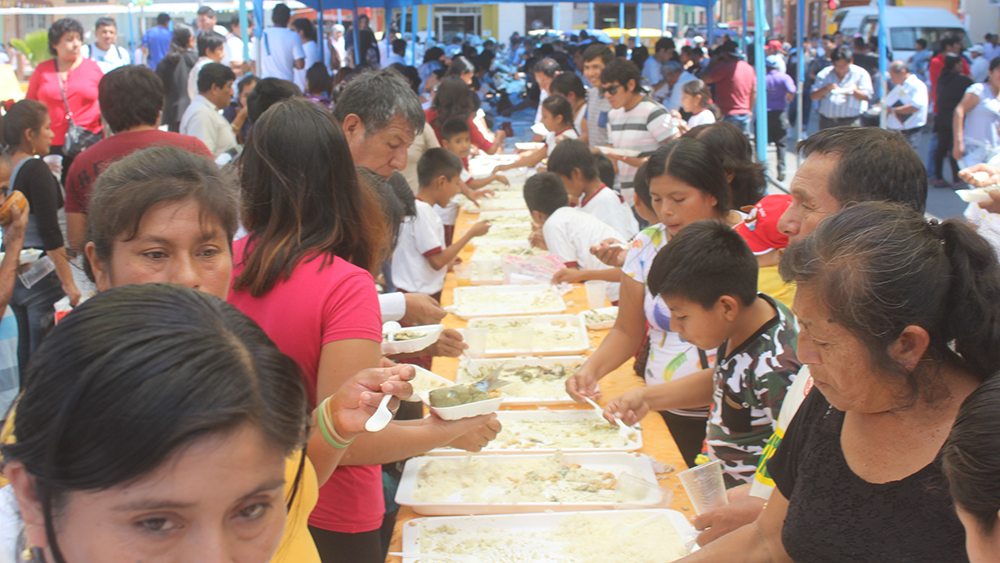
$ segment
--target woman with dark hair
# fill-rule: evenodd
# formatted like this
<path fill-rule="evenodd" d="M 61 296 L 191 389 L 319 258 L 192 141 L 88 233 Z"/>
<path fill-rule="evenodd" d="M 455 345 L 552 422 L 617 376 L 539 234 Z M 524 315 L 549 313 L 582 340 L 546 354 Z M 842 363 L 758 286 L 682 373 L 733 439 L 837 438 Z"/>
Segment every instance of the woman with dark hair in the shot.
<path fill-rule="evenodd" d="M 561 95 L 569 101 L 573 109 L 573 125 L 581 142 L 588 143 L 589 124 L 586 118 L 588 108 L 586 90 L 581 79 L 577 74 L 570 72 L 564 72 L 559 74 L 553 79 L 549 88 L 551 93 Z"/>
<path fill-rule="evenodd" d="M 430 47 L 425 52 L 423 62 L 419 68 L 418 73 L 422 83 L 436 70 L 445 68 L 442 59 L 446 60 L 444 50 L 438 47 Z"/>
<path fill-rule="evenodd" d="M 305 97 L 323 107 L 329 111 L 332 111 L 334 103 L 329 94 L 332 90 L 332 79 L 325 66 L 321 63 L 317 62 L 306 71 L 306 79 L 304 92 Z"/>
<path fill-rule="evenodd" d="M 468 120 L 472 145 L 489 154 L 496 154 L 502 146 L 504 138 L 498 131 L 496 140 L 492 143 L 485 137 L 474 123 L 475 111 L 471 94 L 466 83 L 454 76 L 446 76 L 439 86 L 429 109 L 425 111 L 426 121 L 433 129 L 440 145 L 442 140 L 441 129 L 443 124 L 453 119 Z"/>
<path fill-rule="evenodd" d="M 302 42 L 302 47 L 305 54 L 305 59 L 303 69 L 294 69 L 294 77 L 293 81 L 298 85 L 301 90 L 305 92 L 307 87 L 307 73 L 316 63 L 321 63 L 319 48 L 317 41 L 317 32 L 315 24 L 310 20 L 306 18 L 298 18 L 292 21 L 291 27 L 299 36 Z"/>
<path fill-rule="evenodd" d="M 98 94 L 98 85 L 103 73 L 95 61 L 80 56 L 84 31 L 79 21 L 67 17 L 54 21 L 48 32 L 49 52 L 55 57 L 37 65 L 29 81 L 25 98 L 42 102 L 48 110 L 53 136 L 49 154 L 63 156 L 62 167 L 62 180 L 72 163 L 73 157 L 87 147 L 78 142 L 68 151 L 62 150 L 71 123 L 96 134 L 101 133 L 102 128 Z M 100 138 L 96 137 L 87 141 L 92 144 Z"/>
<path fill-rule="evenodd" d="M 766 193 L 766 181 L 764 175 L 764 165 L 754 160 L 753 150 L 747 137 L 734 125 L 724 122 L 715 123 L 696 127 L 687 132 L 682 136 L 696 138 L 706 143 L 720 158 L 731 188 L 732 200 L 732 209 L 740 209 L 747 206 L 754 206 Z"/>
<path fill-rule="evenodd" d="M 949 53 L 944 55 L 944 65 L 936 86 L 936 112 L 934 118 L 934 130 L 938 136 L 938 142 L 934 157 L 935 178 L 931 179 L 930 185 L 937 188 L 949 188 L 953 186 L 943 179 L 943 167 L 946 154 L 952 170 L 952 181 L 957 185 L 960 180 L 958 176 L 959 166 L 952 152 L 954 141 L 953 123 L 955 110 L 964 96 L 966 91 L 974 82 L 971 77 L 962 73 L 960 65 L 964 60 L 960 55 Z"/>
<path fill-rule="evenodd" d="M 235 277 L 229 301 L 256 321 L 298 365 L 306 381 L 310 406 L 319 398 L 333 394 L 353 373 L 380 365 L 381 315 L 372 275 L 380 271 L 390 245 L 379 197 L 367 184 L 359 182 L 345 134 L 332 115 L 308 100 L 292 99 L 272 106 L 256 122 L 240 160 L 241 218 L 250 235 L 234 244 Z M 311 531 L 324 562 L 345 561 L 360 563 L 384 561 L 379 531 L 385 511 L 380 465 L 412 457 L 449 443 L 458 447 L 477 450 L 496 435 L 487 416 L 448 422 L 432 416 L 412 425 L 392 424 L 377 434 L 360 438 L 349 450 L 343 462 L 321 489 L 319 502 L 310 519 Z"/>
<path fill-rule="evenodd" d="M 39 101 L 23 100 L 13 104 L 3 120 L 3 139 L 8 148 L 11 166 L 8 192 L 16 190 L 24 194 L 30 205 L 30 210 L 23 248 L 42 250 L 45 256 L 23 271 L 16 279 L 10 303 L 19 326 L 18 358 L 20 366 L 26 366 L 29 358 L 41 344 L 44 329 L 54 316 L 53 304 L 68 295 L 73 306 L 79 302 L 81 294 L 75 283 L 67 256 L 63 230 L 65 220 L 62 190 L 46 163 L 35 157 L 48 154 L 54 134 L 50 127 L 49 110 Z M 28 286 L 25 280 L 34 280 Z"/>
<path fill-rule="evenodd" d="M 542 123 L 548 131 L 544 140 L 545 146 L 523 155 L 512 163 L 499 165 L 493 169 L 494 173 L 521 167 L 534 167 L 550 155 L 560 141 L 567 139 L 578 139 L 578 135 L 573 126 L 573 107 L 567 99 L 560 95 L 553 93 L 542 102 Z"/>
<path fill-rule="evenodd" d="M 968 396 L 959 410 L 956 420 L 948 439 L 941 451 L 942 469 L 950 484 L 951 496 L 956 508 L 957 515 L 965 530 L 966 548 L 970 563 L 988 563 L 1000 560 L 1000 536 L 996 527 L 1000 513 L 1000 449 L 997 442 L 1000 432 L 1000 378 L 994 374 Z"/>
<path fill-rule="evenodd" d="M 101 292 L 127 284 L 169 283 L 182 285 L 223 299 L 227 297 L 231 282 L 233 263 L 230 245 L 238 224 L 238 196 L 232 181 L 212 161 L 173 147 L 158 147 L 136 153 L 111 165 L 95 187 L 86 251 L 88 273 Z M 282 545 L 273 561 L 293 563 L 320 561 L 307 528 L 307 518 L 316 502 L 319 487 L 332 473 L 345 451 L 322 437 L 309 444 L 309 458 L 304 460 L 300 452 L 287 460 L 285 496 L 289 514 Z M 351 440 L 367 419 L 348 420 L 367 392 L 367 404 L 382 392 L 380 385 L 386 380 L 371 372 L 363 372 L 351 380 L 354 384 L 341 388 L 335 396 L 322 403 L 324 418 L 332 423 L 340 437 Z M 384 390 L 402 397 L 409 390 L 392 383 Z"/>
<path fill-rule="evenodd" d="M 814 232 L 785 251 L 780 267 L 784 280 L 798 284 L 794 307 L 800 323 L 797 355 L 810 369 L 815 387 L 808 393 L 766 469 L 777 486 L 757 520 L 713 542 L 682 561 L 830 561 L 967 561 L 963 530 L 949 496 L 941 456 L 951 457 L 945 443 L 963 402 L 1000 366 L 1000 309 L 1000 267 L 991 246 L 963 222 L 952 220 L 939 224 L 904 206 L 871 202 L 854 205 L 821 222 Z"/>
<path fill-rule="evenodd" d="M 662 297 L 650 293 L 646 279 L 656 255 L 680 229 L 693 222 L 706 219 L 719 220 L 735 225 L 741 219 L 730 211 L 730 188 L 716 150 L 698 139 L 680 138 L 669 142 L 658 149 L 645 165 L 650 204 L 660 222 L 640 232 L 626 251 L 615 251 L 615 260 L 606 261 L 622 268 L 619 314 L 614 326 L 597 350 L 567 382 L 567 392 L 576 399 L 601 397 L 598 380 L 619 367 L 639 350 L 645 363 L 644 376 L 647 385 L 669 382 L 711 367 L 714 351 L 702 351 L 684 341 L 670 329 L 671 314 Z M 685 461 L 690 467 L 701 450 L 706 434 L 707 409 L 661 411 L 661 413 Z M 602 242 L 600 256 L 609 252 Z"/>
<path fill-rule="evenodd" d="M 181 118 L 191 102 L 188 92 L 188 78 L 191 70 L 197 62 L 198 58 L 197 53 L 192 50 L 196 40 L 190 27 L 181 23 L 174 23 L 173 36 L 169 51 L 155 69 L 163 84 L 165 95 L 165 103 L 160 123 L 167 125 L 170 132 L 179 132 Z"/>

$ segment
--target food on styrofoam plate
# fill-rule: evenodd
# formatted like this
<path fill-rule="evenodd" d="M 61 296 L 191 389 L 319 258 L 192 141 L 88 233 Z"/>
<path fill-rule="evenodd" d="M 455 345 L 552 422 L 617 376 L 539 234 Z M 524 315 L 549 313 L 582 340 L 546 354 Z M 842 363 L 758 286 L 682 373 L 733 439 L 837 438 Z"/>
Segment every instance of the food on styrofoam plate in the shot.
<path fill-rule="evenodd" d="M 415 376 L 410 382 L 413 392 L 408 401 L 415 402 L 421 401 L 421 395 L 427 395 L 431 390 L 454 385 L 454 382 L 448 380 L 430 371 L 418 366 L 414 366 Z"/>
<path fill-rule="evenodd" d="M 621 436 L 616 428 L 603 419 L 595 415 L 591 418 L 572 420 L 553 419 L 549 420 L 528 420 L 504 419 L 502 430 L 489 445 L 490 449 L 516 450 L 589 449 L 621 449 L 636 444 L 638 436 L 633 430 L 628 440 Z"/>
<path fill-rule="evenodd" d="M 469 322 L 469 328 L 485 328 L 489 329 L 486 346 L 486 350 L 511 350 L 515 348 L 513 330 L 519 328 L 533 328 L 533 333 L 532 349 L 539 351 L 572 348 L 588 347 L 589 343 L 581 333 L 579 325 L 565 320 L 556 320 L 549 322 L 541 322 L 531 317 L 500 319 L 475 319 Z"/>
<path fill-rule="evenodd" d="M 430 334 L 426 331 L 422 331 L 405 329 L 404 330 L 398 331 L 391 334 L 383 334 L 383 342 L 402 342 L 422 338 L 428 334 Z"/>
<path fill-rule="evenodd" d="M 473 385 L 464 385 L 460 384 L 434 389 L 429 392 L 429 399 L 432 407 L 441 408 L 459 406 L 501 397 L 499 390 L 494 390 L 487 392 L 482 391 Z"/>
<path fill-rule="evenodd" d="M 593 310 L 589 310 L 583 313 L 587 325 L 602 323 L 610 321 L 615 321 L 617 318 L 617 314 L 609 312 L 600 312 Z"/>
<path fill-rule="evenodd" d="M 509 384 L 498 390 L 507 398 L 527 398 L 543 400 L 556 400 L 568 398 L 565 388 L 566 379 L 577 372 L 582 363 L 576 362 L 565 365 L 561 363 L 545 366 L 506 366 L 498 376 Z M 499 360 L 495 362 L 487 361 L 477 361 L 476 365 L 480 371 L 485 374 L 503 365 L 504 361 Z M 472 375 L 465 364 L 459 367 L 458 381 L 475 381 L 479 379 Z"/>
<path fill-rule="evenodd" d="M 462 315 L 492 314 L 506 312 L 523 312 L 527 313 L 545 311 L 564 310 L 565 304 L 560 295 L 552 288 L 541 290 L 490 292 L 455 292 L 455 304 Z"/>

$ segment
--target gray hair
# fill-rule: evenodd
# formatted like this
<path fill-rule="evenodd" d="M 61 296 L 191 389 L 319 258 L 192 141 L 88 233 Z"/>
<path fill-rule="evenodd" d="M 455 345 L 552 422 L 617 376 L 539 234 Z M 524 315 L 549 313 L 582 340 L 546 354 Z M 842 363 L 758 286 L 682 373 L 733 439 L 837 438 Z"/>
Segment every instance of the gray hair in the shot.
<path fill-rule="evenodd" d="M 664 75 L 669 74 L 674 74 L 679 73 L 683 71 L 683 67 L 679 63 L 675 61 L 668 61 L 663 63 L 661 67 L 661 71 Z"/>
<path fill-rule="evenodd" d="M 393 119 L 399 117 L 411 125 L 415 134 L 421 133 L 426 121 L 424 112 L 416 95 L 398 72 L 390 68 L 362 73 L 350 81 L 338 99 L 333 114 L 341 124 L 350 113 L 356 115 L 364 125 L 366 135 L 374 134 L 386 128 Z"/>
<path fill-rule="evenodd" d="M 889 68 L 890 72 L 896 73 L 909 72 L 908 64 L 902 60 L 897 60 L 890 63 Z"/>

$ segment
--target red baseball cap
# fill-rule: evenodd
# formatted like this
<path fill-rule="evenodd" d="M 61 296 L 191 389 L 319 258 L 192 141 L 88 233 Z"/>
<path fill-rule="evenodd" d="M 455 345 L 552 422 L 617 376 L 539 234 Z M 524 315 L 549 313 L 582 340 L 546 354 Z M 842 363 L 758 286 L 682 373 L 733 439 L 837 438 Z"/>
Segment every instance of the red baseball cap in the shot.
<path fill-rule="evenodd" d="M 783 49 L 783 45 L 780 41 L 776 40 L 772 40 L 767 43 L 767 48 L 780 51 Z"/>
<path fill-rule="evenodd" d="M 792 202 L 792 196 L 787 194 L 774 194 L 763 197 L 756 205 L 742 208 L 747 214 L 745 220 L 736 227 L 737 232 L 743 237 L 754 254 L 761 255 L 771 251 L 787 247 L 789 241 L 788 236 L 779 231 L 777 225 L 779 219 Z"/>

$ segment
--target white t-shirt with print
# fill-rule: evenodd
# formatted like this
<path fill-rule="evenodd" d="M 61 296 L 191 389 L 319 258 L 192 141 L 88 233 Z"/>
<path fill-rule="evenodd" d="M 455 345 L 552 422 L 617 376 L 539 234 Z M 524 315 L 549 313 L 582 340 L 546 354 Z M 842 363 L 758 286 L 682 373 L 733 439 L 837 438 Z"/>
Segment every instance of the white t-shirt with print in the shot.
<path fill-rule="evenodd" d="M 630 240 L 638 233 L 638 223 L 629 207 L 620 199 L 619 195 L 607 186 L 604 186 L 590 198 L 584 198 L 581 202 L 580 209 L 596 217 L 607 224 Z"/>
<path fill-rule="evenodd" d="M 432 206 L 424 201 L 416 200 L 416 215 L 405 220 L 400 227 L 397 244 L 392 256 L 392 273 L 393 283 L 403 291 L 433 295 L 443 289 L 447 268 L 434 269 L 427 258 L 444 250 L 444 225 Z"/>
<path fill-rule="evenodd" d="M 549 216 L 542 227 L 543 236 L 549 252 L 557 256 L 570 267 L 575 264 L 582 270 L 599 270 L 611 268 L 599 260 L 590 252 L 590 248 L 609 238 L 625 242 L 627 238 L 607 224 L 588 213 L 571 207 L 563 207 L 558 209 Z M 610 301 L 618 301 L 620 287 L 620 283 L 609 283 L 607 290 L 607 295 Z"/>

